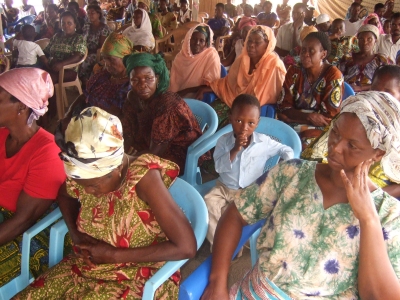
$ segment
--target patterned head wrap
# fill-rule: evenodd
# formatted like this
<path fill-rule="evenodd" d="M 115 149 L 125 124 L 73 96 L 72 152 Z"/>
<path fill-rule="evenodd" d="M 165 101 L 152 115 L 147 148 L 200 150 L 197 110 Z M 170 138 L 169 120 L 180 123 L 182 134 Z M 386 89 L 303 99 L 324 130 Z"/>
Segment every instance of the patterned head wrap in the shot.
<path fill-rule="evenodd" d="M 121 34 L 114 32 L 109 35 L 104 42 L 101 51 L 102 54 L 122 58 L 127 55 L 131 54 L 134 50 L 133 49 L 133 44 L 128 38 Z"/>
<path fill-rule="evenodd" d="M 205 36 L 206 40 L 207 47 L 210 47 L 210 40 L 209 27 L 205 26 L 197 26 L 193 32 L 194 34 L 194 32 L 198 32 L 202 33 Z"/>
<path fill-rule="evenodd" d="M 67 176 L 76 179 L 89 179 L 101 177 L 109 173 L 121 165 L 124 154 L 124 141 L 122 135 L 122 126 L 120 120 L 116 117 L 97 107 L 90 107 L 85 109 L 76 117 L 72 118 L 65 132 L 64 144 L 58 146 L 62 149 L 60 156 L 64 161 L 64 166 Z"/>
<path fill-rule="evenodd" d="M 384 92 L 368 91 L 370 92 L 362 92 L 350 97 L 343 101 L 340 114 L 347 112 L 355 113 L 364 127 L 368 138 L 373 149 L 380 149 L 386 152 L 381 161 L 381 165 L 384 172 L 387 177 L 394 182 L 400 183 L 400 105 L 399 101 L 389 94 Z"/>
<path fill-rule="evenodd" d="M 364 25 L 370 24 L 369 23 L 370 20 L 375 18 L 377 20 L 378 24 L 378 31 L 380 34 L 384 34 L 383 28 L 379 17 L 376 13 L 372 13 L 368 15 L 369 16 L 365 18 L 363 22 L 363 26 Z"/>
<path fill-rule="evenodd" d="M 369 24 L 365 25 L 362 25 L 359 29 L 357 33 L 357 35 L 363 32 L 370 32 L 374 34 L 376 40 L 379 36 L 379 30 L 376 26 Z"/>
<path fill-rule="evenodd" d="M 139 0 L 138 3 L 142 2 L 144 4 L 150 9 L 150 0 Z"/>
<path fill-rule="evenodd" d="M 46 72 L 37 68 L 16 68 L 0 74 L 0 86 L 14 97 L 33 110 L 26 123 L 31 126 L 34 120 L 38 120 L 40 116 L 44 115 L 47 111 L 48 99 L 53 96 L 54 88 L 50 75 Z"/>
<path fill-rule="evenodd" d="M 124 57 L 123 62 L 127 70 L 128 76 L 134 68 L 139 67 L 148 67 L 152 68 L 155 74 L 158 75 L 158 85 L 155 94 L 158 95 L 164 92 L 168 89 L 169 85 L 169 72 L 166 66 L 163 58 L 158 54 L 153 55 L 148 53 L 135 53 Z"/>

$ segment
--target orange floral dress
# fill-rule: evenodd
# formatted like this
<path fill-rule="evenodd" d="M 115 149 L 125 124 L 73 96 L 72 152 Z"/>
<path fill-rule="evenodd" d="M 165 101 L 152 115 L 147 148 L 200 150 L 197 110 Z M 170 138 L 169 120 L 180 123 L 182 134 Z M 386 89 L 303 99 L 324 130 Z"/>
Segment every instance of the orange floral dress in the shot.
<path fill-rule="evenodd" d="M 140 247 L 163 242 L 167 240 L 151 209 L 147 203 L 138 198 L 135 187 L 142 177 L 151 169 L 159 169 L 165 186 L 169 188 L 179 173 L 179 168 L 175 163 L 162 159 L 154 155 L 146 154 L 141 156 L 130 165 L 126 176 L 126 181 L 121 190 L 113 192 L 100 198 L 85 193 L 84 188 L 71 180 L 67 180 L 67 190 L 71 196 L 80 198 L 81 208 L 77 221 L 78 230 L 117 247 L 129 248 Z M 111 264 L 100 264 L 93 268 L 86 265 L 82 259 L 69 255 L 58 264 L 39 277 L 26 289 L 17 295 L 16 299 L 136 299 L 141 299 L 146 281 L 166 263 L 164 262 L 133 263 Z M 179 290 L 180 274 L 177 270 L 156 292 L 155 299 L 177 299 Z"/>

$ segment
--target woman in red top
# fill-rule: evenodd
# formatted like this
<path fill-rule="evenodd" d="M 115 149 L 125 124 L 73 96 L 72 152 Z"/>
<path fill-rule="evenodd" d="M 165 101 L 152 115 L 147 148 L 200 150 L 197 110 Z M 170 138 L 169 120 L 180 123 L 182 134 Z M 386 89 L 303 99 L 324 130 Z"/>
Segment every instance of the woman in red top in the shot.
<path fill-rule="evenodd" d="M 35 121 L 47 111 L 48 100 L 53 94 L 53 84 L 48 73 L 42 70 L 34 68 L 23 68 L 11 70 L 0 75 L 0 254 L 0 287 L 19 274 L 20 260 L 19 244 L 22 239 L 21 235 L 39 219 L 50 207 L 57 195 L 59 187 L 65 180 L 65 174 L 62 161 L 58 157 L 59 150 L 54 141 L 54 136 L 38 126 Z M 35 265 L 36 269 L 32 270 L 34 275 L 41 269 L 46 252 L 46 242 L 43 236 L 38 236 L 31 248 L 35 254 L 31 261 L 31 265 Z"/>

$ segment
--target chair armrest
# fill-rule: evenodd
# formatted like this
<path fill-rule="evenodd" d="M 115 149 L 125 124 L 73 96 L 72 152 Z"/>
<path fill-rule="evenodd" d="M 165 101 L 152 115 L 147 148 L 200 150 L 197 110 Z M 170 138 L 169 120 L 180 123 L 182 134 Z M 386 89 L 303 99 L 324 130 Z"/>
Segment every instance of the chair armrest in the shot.
<path fill-rule="evenodd" d="M 50 233 L 49 254 L 49 267 L 51 267 L 60 262 L 63 257 L 64 244 L 64 240 L 65 236 L 68 231 L 68 227 L 66 225 L 65 221 L 62 219 L 51 227 Z"/>
<path fill-rule="evenodd" d="M 155 292 L 160 285 L 162 284 L 184 264 L 188 259 L 183 259 L 185 260 L 173 261 L 169 261 L 152 276 L 145 284 L 144 290 L 143 294 L 142 299 L 147 300 L 152 300 L 154 297 Z"/>
<path fill-rule="evenodd" d="M 30 253 L 31 239 L 45 229 L 62 217 L 61 213 L 58 207 L 34 225 L 24 232 L 23 236 L 21 256 L 21 280 L 23 280 L 26 287 L 29 283 L 29 269 Z"/>
<path fill-rule="evenodd" d="M 260 116 L 265 117 L 267 117 L 275 119 L 276 109 L 276 105 L 272 104 L 265 104 L 267 105 L 263 105 L 261 108 Z"/>
<path fill-rule="evenodd" d="M 188 152 L 186 162 L 184 174 L 181 178 L 194 186 L 196 185 L 196 179 L 198 159 L 205 153 L 211 149 L 216 145 L 218 139 L 224 134 L 231 131 L 232 129 L 231 125 L 228 125 L 218 131 L 208 138 L 203 141 Z"/>
<path fill-rule="evenodd" d="M 212 255 L 210 255 L 198 268 L 183 281 L 180 287 L 179 298 L 181 300 L 185 300 L 189 299 L 194 300 L 194 299 L 199 300 L 208 284 L 208 279 L 211 271 Z M 232 259 L 234 258 L 249 238 L 256 239 L 252 237 L 254 233 L 258 234 L 260 229 L 265 223 L 265 218 L 251 225 L 243 226 L 241 237 L 239 242 L 232 257 Z"/>

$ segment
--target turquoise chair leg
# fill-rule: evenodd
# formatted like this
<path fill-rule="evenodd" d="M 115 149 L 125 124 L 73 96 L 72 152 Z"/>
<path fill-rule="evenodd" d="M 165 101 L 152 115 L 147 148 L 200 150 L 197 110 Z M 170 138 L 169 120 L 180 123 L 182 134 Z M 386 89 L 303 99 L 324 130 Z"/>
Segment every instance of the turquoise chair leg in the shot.
<path fill-rule="evenodd" d="M 32 238 L 38 234 L 46 228 L 61 218 L 61 211 L 57 208 L 34 225 L 26 231 L 23 235 L 22 247 L 21 256 L 21 274 L 2 287 L 0 289 L 0 300 L 7 299 L 7 300 L 11 298 L 28 286 L 33 280 L 33 276 L 31 275 L 29 267 L 30 257 L 30 250 L 31 242 Z"/>
<path fill-rule="evenodd" d="M 66 225 L 64 220 L 60 220 L 59 222 L 52 226 L 50 233 L 49 254 L 49 267 L 51 267 L 55 265 L 61 261 L 63 257 L 64 253 L 64 242 L 65 236 L 68 231 L 68 229 Z"/>

